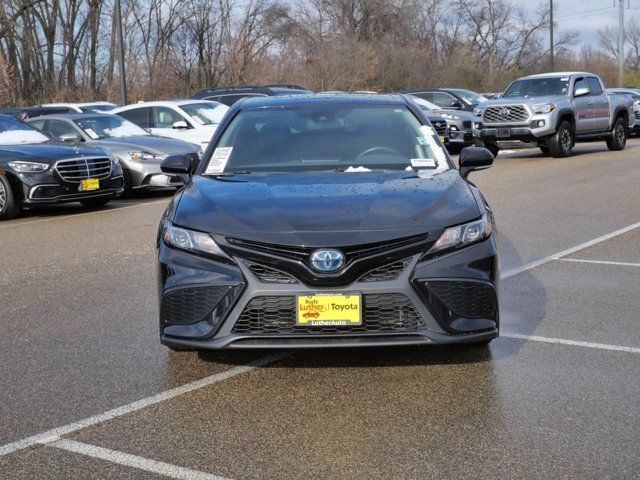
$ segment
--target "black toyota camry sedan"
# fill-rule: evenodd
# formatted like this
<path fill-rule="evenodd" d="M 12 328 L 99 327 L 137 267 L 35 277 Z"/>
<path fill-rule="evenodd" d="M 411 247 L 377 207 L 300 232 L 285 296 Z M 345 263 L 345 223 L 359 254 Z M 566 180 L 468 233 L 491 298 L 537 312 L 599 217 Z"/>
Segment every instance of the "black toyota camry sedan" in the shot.
<path fill-rule="evenodd" d="M 471 171 L 490 167 L 494 159 L 487 150 L 469 147 L 461 152 L 459 169 L 455 168 L 431 124 L 416 104 L 406 96 L 306 95 L 245 100 L 236 104 L 227 114 L 199 165 L 186 157 L 170 157 L 163 162 L 165 174 L 192 173 L 189 183 L 172 199 L 161 221 L 158 238 L 161 343 L 175 349 L 342 347 L 392 345 L 468 343 L 486 344 L 498 335 L 498 261 L 492 212 L 477 188 L 466 179 Z"/>
<path fill-rule="evenodd" d="M 29 125 L 8 116 L 0 115 L 0 220 L 13 218 L 25 207 L 73 202 L 79 202 L 86 207 L 93 208 L 103 206 L 114 197 L 123 192 L 123 174 L 120 164 L 114 156 L 99 148 L 73 146 L 59 142 L 55 142 Z"/>

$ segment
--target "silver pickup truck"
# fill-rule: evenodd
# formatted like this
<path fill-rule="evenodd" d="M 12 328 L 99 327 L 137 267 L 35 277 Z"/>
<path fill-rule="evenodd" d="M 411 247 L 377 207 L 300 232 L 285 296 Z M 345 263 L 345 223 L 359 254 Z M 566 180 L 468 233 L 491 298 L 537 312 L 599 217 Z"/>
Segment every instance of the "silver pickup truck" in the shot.
<path fill-rule="evenodd" d="M 476 143 L 487 148 L 497 155 L 500 141 L 519 141 L 536 144 L 545 153 L 549 153 L 554 157 L 569 157 L 576 141 L 587 140 L 605 140 L 610 150 L 622 150 L 625 146 L 629 128 L 634 126 L 633 101 L 630 95 L 606 93 L 602 81 L 597 75 L 583 72 L 562 72 L 528 76 L 515 80 L 506 90 L 501 98 L 479 104 L 474 110 L 475 119 L 472 130 Z"/>

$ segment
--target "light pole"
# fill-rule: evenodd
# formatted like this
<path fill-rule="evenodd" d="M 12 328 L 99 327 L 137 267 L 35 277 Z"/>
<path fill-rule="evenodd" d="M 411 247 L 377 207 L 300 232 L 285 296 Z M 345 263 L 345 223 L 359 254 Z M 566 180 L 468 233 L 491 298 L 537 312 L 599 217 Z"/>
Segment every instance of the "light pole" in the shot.
<path fill-rule="evenodd" d="M 121 5 L 120 0 L 115 0 L 114 9 L 114 20 L 117 26 L 118 55 L 120 79 L 120 96 L 122 105 L 127 105 L 126 76 L 124 60 L 124 46 L 122 26 Z"/>
<path fill-rule="evenodd" d="M 624 0 L 619 0 L 619 27 L 618 50 L 618 70 L 619 68 L 618 77 L 618 81 L 619 87 L 624 87 Z"/>

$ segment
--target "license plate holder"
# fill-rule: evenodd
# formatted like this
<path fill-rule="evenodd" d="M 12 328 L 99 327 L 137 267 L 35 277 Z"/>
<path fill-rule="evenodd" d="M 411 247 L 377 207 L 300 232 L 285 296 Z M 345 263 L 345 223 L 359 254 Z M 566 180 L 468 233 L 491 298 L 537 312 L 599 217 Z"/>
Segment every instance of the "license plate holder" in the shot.
<path fill-rule="evenodd" d="M 496 130 L 496 137 L 501 138 L 507 138 L 511 136 L 511 132 L 509 128 L 502 128 Z"/>
<path fill-rule="evenodd" d="M 94 178 L 89 178 L 87 179 L 82 179 L 79 187 L 79 191 L 83 192 L 88 191 L 98 190 L 100 188 L 99 184 L 99 180 Z"/>
<path fill-rule="evenodd" d="M 319 327 L 340 327 L 357 326 L 362 325 L 362 297 L 360 293 L 348 292 L 350 293 L 330 293 L 300 294 L 296 296 L 296 326 Z"/>

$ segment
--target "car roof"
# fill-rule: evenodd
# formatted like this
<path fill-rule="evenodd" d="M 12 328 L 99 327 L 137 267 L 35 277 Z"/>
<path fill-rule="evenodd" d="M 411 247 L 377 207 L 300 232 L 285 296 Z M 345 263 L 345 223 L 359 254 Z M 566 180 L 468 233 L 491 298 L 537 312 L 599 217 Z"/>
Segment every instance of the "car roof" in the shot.
<path fill-rule="evenodd" d="M 577 75 L 586 76 L 597 76 L 596 74 L 587 72 L 573 71 L 569 71 L 565 72 L 552 72 L 537 74 L 526 76 L 520 78 L 550 78 L 570 76 L 579 76 Z"/>
<path fill-rule="evenodd" d="M 116 115 L 108 113 L 104 114 L 90 113 L 60 113 L 56 114 L 41 115 L 28 120 L 32 120 L 55 119 L 63 119 L 74 120 L 90 118 L 103 118 L 113 116 L 121 118 Z"/>
<path fill-rule="evenodd" d="M 220 103 L 208 100 L 200 99 L 174 99 L 172 100 L 162 100 L 156 101 L 140 102 L 123 106 L 118 108 L 118 110 L 122 110 L 132 108 L 142 107 L 165 106 L 171 107 L 172 106 L 178 106 L 200 103 L 209 103 L 217 105 L 221 105 Z"/>
<path fill-rule="evenodd" d="M 284 96 L 276 96 L 248 98 L 236 103 L 232 108 L 243 109 L 256 108 L 274 106 L 289 106 L 319 104 L 336 104 L 389 105 L 406 105 L 406 100 L 402 95 L 392 94 L 315 94 L 307 94 Z"/>
<path fill-rule="evenodd" d="M 79 103 L 71 102 L 61 102 L 51 103 L 40 105 L 43 107 L 70 107 L 68 106 L 77 107 L 95 106 L 102 105 L 109 105 L 118 106 L 115 104 L 110 102 L 102 101 L 97 101 L 93 102 L 77 102 Z"/>

